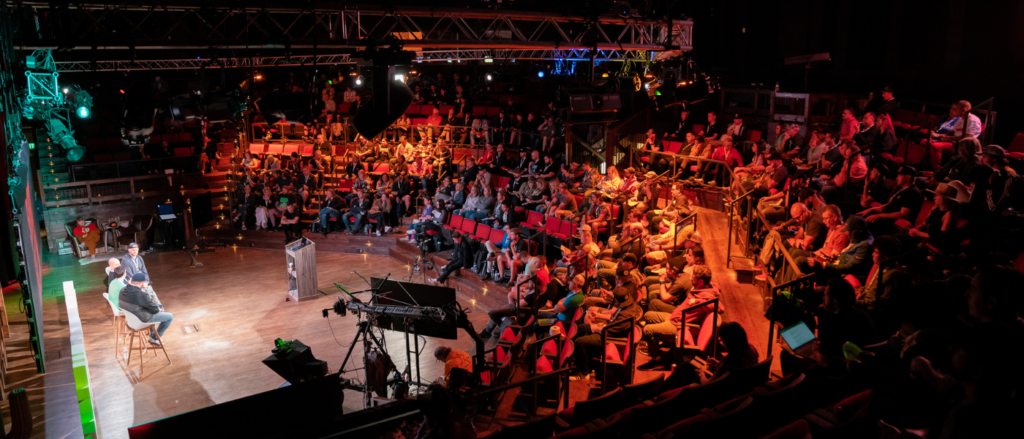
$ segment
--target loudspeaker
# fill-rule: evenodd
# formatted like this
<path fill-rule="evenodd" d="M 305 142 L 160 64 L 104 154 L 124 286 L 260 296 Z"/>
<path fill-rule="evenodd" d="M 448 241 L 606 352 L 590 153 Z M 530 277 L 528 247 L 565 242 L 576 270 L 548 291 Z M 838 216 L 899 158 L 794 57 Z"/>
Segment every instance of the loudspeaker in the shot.
<path fill-rule="evenodd" d="M 404 82 L 393 80 L 394 66 L 374 66 L 370 68 L 373 94 L 369 102 L 363 106 L 353 118 L 352 124 L 356 131 L 365 138 L 369 139 L 378 135 L 405 113 L 413 101 L 413 94 Z"/>

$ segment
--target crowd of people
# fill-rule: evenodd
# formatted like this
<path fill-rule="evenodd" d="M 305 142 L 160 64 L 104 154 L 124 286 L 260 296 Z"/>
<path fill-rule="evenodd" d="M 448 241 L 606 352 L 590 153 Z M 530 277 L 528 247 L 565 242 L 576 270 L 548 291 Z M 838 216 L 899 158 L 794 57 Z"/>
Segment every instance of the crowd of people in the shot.
<path fill-rule="evenodd" d="M 676 129 L 658 137 L 652 129 L 623 170 L 609 165 L 603 175 L 589 163 L 567 163 L 545 136 L 524 143 L 514 130 L 497 130 L 451 113 L 446 121 L 437 111 L 422 130 L 410 129 L 400 118 L 393 139 L 356 139 L 357 149 L 346 158 L 345 173 L 356 179 L 351 191 L 330 194 L 320 213 L 320 233 L 329 233 L 331 218 L 340 218 L 348 233 L 391 231 L 411 215 L 408 238 L 428 242 L 436 251 L 453 245 L 452 259 L 432 282 L 443 283 L 460 268 L 510 287 L 506 306 L 491 310 L 480 336 L 490 338 L 519 309 L 539 309 L 535 331 L 574 326 L 576 379 L 587 379 L 602 351 L 601 334 L 626 338 L 634 325 L 641 327 L 640 352 L 649 357 L 642 369 L 669 368 L 671 342 L 687 323 L 700 323 L 711 312 L 724 312 L 719 282 L 706 262 L 700 234 L 686 219 L 694 211 L 683 190 L 690 186 L 716 186 L 741 209 L 753 209 L 754 252 L 772 275 L 781 270 L 785 281 L 813 273 L 813 287 L 798 290 L 772 306 L 786 308 L 784 325 L 805 322 L 817 336 L 809 352 L 782 352 L 783 373 L 819 373 L 867 383 L 886 395 L 876 414 L 893 418 L 905 405 L 920 409 L 899 416 L 906 428 L 931 427 L 946 434 L 1006 424 L 1001 416 L 1019 405 L 1020 383 L 1011 367 L 1019 363 L 1022 338 L 1020 287 L 1024 278 L 1012 265 L 1020 253 L 1024 184 L 1003 147 L 979 142 L 983 127 L 967 101 L 959 101 L 931 128 L 919 132 L 894 125 L 891 117 L 898 105 L 890 88 L 870 110 L 847 108 L 838 129 L 806 132 L 798 125 L 779 124 L 770 138 L 744 143 L 746 129 L 739 115 L 726 126 L 712 110 L 697 130 L 685 108 Z M 303 206 L 321 182 L 322 152 L 312 159 L 290 161 L 288 170 L 261 165 L 248 168 L 240 212 L 261 208 L 271 228 L 277 215 L 294 236 L 302 231 L 285 221 L 294 208 Z M 721 356 L 709 360 L 706 371 L 691 365 L 695 383 L 759 361 L 743 327 L 729 322 L 720 329 Z M 520 226 L 530 211 L 573 224 L 573 236 L 560 240 L 561 258 L 531 242 L 535 231 Z M 445 239 L 441 228 L 455 214 L 504 232 L 499 243 L 453 232 Z M 464 103 L 468 94 L 457 78 L 449 88 L 432 83 L 417 93 L 423 103 Z M 918 142 L 927 137 L 928 157 L 917 169 L 892 156 L 900 142 Z M 468 144 L 485 147 L 483 156 L 460 165 L 451 163 L 452 144 Z M 362 163 L 390 165 L 376 180 L 369 179 Z M 519 118 L 512 108 L 500 115 L 499 129 Z M 682 142 L 678 152 L 665 153 L 663 139 Z"/>

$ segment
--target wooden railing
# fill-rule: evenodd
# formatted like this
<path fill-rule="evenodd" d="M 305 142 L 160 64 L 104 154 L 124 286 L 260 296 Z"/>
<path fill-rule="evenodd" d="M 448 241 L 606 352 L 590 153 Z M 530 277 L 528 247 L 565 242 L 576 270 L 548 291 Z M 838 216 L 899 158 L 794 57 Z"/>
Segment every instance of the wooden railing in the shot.
<path fill-rule="evenodd" d="M 55 184 L 42 186 L 44 206 L 49 207 L 100 203 L 113 201 L 145 199 L 147 197 L 163 196 L 180 190 L 182 185 L 198 184 L 202 175 L 196 172 L 189 174 L 161 174 Z"/>

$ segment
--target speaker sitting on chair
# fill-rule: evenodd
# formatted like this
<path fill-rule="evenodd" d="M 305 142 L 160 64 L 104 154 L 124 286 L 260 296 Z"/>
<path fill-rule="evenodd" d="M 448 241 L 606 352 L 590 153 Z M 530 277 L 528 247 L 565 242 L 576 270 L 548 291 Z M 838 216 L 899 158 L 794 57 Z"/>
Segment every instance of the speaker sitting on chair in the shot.
<path fill-rule="evenodd" d="M 409 88 L 403 82 L 394 80 L 394 66 L 380 65 L 370 68 L 373 94 L 368 103 L 362 106 L 354 117 L 352 123 L 356 131 L 365 138 L 370 139 L 378 135 L 386 129 L 407 111 L 413 100 L 413 95 Z"/>

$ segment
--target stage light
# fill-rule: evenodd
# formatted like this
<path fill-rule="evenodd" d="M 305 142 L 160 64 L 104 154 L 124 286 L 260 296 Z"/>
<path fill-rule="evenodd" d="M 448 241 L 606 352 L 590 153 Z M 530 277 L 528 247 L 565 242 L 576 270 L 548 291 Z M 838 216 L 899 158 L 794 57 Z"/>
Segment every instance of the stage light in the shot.
<path fill-rule="evenodd" d="M 362 84 L 362 79 L 358 77 L 357 77 L 354 84 L 358 86 Z"/>
<path fill-rule="evenodd" d="M 263 79 L 263 75 L 260 73 L 256 73 L 254 77 L 254 79 L 258 81 Z"/>
<path fill-rule="evenodd" d="M 126 93 L 124 89 L 119 89 L 120 94 L 122 94 L 122 95 Z"/>
<path fill-rule="evenodd" d="M 69 88 L 68 87 L 64 87 L 62 90 L 63 93 L 66 94 L 69 92 Z"/>
<path fill-rule="evenodd" d="M 409 73 L 410 75 L 414 75 L 418 74 L 417 70 L 413 69 L 409 71 Z"/>
<path fill-rule="evenodd" d="M 540 78 L 543 78 L 545 74 L 544 73 L 543 71 L 538 71 L 537 75 L 539 79 Z"/>
<path fill-rule="evenodd" d="M 89 109 L 83 106 L 84 107 L 80 107 L 76 110 L 76 114 L 81 118 L 88 118 L 90 114 L 90 113 Z"/>
<path fill-rule="evenodd" d="M 608 78 L 609 76 L 609 74 L 608 73 L 604 73 L 600 76 L 603 78 Z"/>
<path fill-rule="evenodd" d="M 350 76 L 358 76 L 358 73 L 353 71 L 354 72 L 350 72 Z"/>
<path fill-rule="evenodd" d="M 486 76 L 486 80 L 489 81 L 493 80 L 492 79 L 492 75 L 491 74 L 487 74 Z"/>
<path fill-rule="evenodd" d="M 493 63 L 493 58 L 490 57 L 490 56 L 486 56 L 484 60 L 485 63 Z"/>
<path fill-rule="evenodd" d="M 327 83 L 329 85 L 333 85 L 333 81 L 332 80 L 328 80 Z"/>
<path fill-rule="evenodd" d="M 401 74 L 395 74 L 394 76 L 394 80 L 397 81 L 404 83 L 405 83 L 405 76 Z"/>

